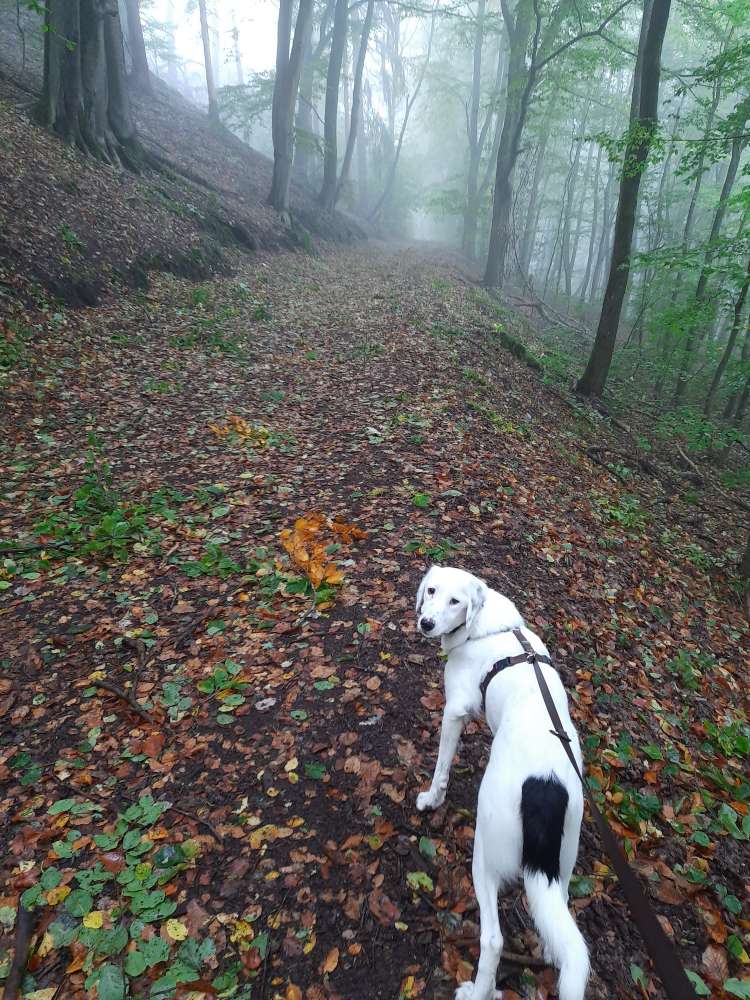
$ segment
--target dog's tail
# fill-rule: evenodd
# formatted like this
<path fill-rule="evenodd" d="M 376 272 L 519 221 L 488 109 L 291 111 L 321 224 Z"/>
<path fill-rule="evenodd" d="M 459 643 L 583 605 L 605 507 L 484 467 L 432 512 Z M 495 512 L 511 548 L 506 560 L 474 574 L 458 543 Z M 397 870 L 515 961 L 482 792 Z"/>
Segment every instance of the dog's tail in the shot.
<path fill-rule="evenodd" d="M 589 958 L 586 944 L 569 911 L 558 878 L 550 882 L 544 873 L 524 872 L 524 884 L 532 916 L 549 958 L 560 970 L 558 990 L 560 1000 L 583 1000 L 589 973 Z"/>
<path fill-rule="evenodd" d="M 524 883 L 532 917 L 542 939 L 546 954 L 560 970 L 559 989 L 560 1000 L 583 1000 L 589 973 L 589 960 L 587 947 L 568 909 L 560 881 L 560 851 L 568 802 L 567 790 L 555 776 L 544 779 L 533 777 L 527 779 L 522 786 L 521 813 L 523 832 L 523 848 L 522 859 Z"/>

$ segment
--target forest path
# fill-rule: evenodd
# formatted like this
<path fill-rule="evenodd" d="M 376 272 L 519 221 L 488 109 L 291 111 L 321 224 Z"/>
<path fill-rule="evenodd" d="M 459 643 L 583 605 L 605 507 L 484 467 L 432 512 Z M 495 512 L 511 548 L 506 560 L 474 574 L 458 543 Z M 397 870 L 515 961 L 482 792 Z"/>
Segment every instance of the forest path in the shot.
<path fill-rule="evenodd" d="M 63 997 L 89 996 L 98 975 L 101 1000 L 118 974 L 141 997 L 158 973 L 163 997 L 179 982 L 214 983 L 214 992 L 254 980 L 253 999 L 447 997 L 476 961 L 476 915 L 470 873 L 475 800 L 490 740 L 483 724 L 470 725 L 446 805 L 433 816 L 417 815 L 413 802 L 434 764 L 442 699 L 439 658 L 413 631 L 413 599 L 428 561 L 461 563 L 509 595 L 550 645 L 569 689 L 590 765 L 616 827 L 637 849 L 637 862 L 687 965 L 718 981 L 743 968 L 741 897 L 748 881 L 746 735 L 741 726 L 741 666 L 749 631 L 724 576 L 701 569 L 693 538 L 660 520 L 648 483 L 623 487 L 581 454 L 582 439 L 593 432 L 495 341 L 494 328 L 509 321 L 448 256 L 426 249 L 372 244 L 324 254 L 258 257 L 234 275 L 199 286 L 158 275 L 149 291 L 95 310 L 40 315 L 34 341 L 19 326 L 5 404 L 14 424 L 0 451 L 9 504 L 0 526 L 6 550 L 3 574 L 0 778 L 7 779 L 0 836 L 12 845 L 4 864 L 0 917 L 23 888 L 53 928 L 32 965 L 41 1000 L 49 1000 L 64 975 Z M 579 923 L 593 950 L 592 997 L 632 997 L 650 967 L 588 822 L 573 888 Z M 502 901 L 506 948 L 525 953 L 538 948 L 519 892 Z M 505 982 L 523 996 L 546 997 L 555 976 L 510 965 Z M 124 959 L 115 906 L 136 921 L 137 959 Z M 147 793 L 178 808 L 144 805 L 127 812 L 130 801 Z M 317 612 L 308 585 L 319 582 Z M 138 699 L 139 716 L 120 694 Z"/>

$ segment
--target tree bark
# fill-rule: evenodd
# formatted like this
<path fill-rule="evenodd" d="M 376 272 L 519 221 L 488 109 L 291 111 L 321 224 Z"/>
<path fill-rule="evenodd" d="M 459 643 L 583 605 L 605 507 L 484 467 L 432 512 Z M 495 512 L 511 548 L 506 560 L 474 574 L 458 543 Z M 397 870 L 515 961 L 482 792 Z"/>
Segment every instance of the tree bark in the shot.
<path fill-rule="evenodd" d="M 336 0 L 333 30 L 326 82 L 324 125 L 324 146 L 323 179 L 318 201 L 323 209 L 329 211 L 333 210 L 335 203 L 338 166 L 337 140 L 339 95 L 343 58 L 346 45 L 348 22 L 348 0 Z"/>
<path fill-rule="evenodd" d="M 609 275 L 594 345 L 587 367 L 577 387 L 581 395 L 600 396 L 605 387 L 614 350 L 629 274 L 631 249 L 637 210 L 639 188 L 657 122 L 662 46 L 670 12 L 671 0 L 653 0 L 649 17 L 649 0 L 645 4 L 641 31 L 643 43 L 635 73 L 634 88 L 638 87 L 638 112 L 631 115 L 630 131 L 624 158 Z"/>
<path fill-rule="evenodd" d="M 134 88 L 144 94 L 150 94 L 152 88 L 140 13 L 140 0 L 125 0 L 125 7 L 127 16 L 128 38 L 132 64 L 131 75 L 131 83 Z"/>
<path fill-rule="evenodd" d="M 291 49 L 290 44 L 292 29 L 292 10 L 293 0 L 281 0 L 279 14 L 277 33 L 276 73 L 272 106 L 272 136 L 274 151 L 274 164 L 271 190 L 269 196 L 269 204 L 283 215 L 287 215 L 289 207 L 288 194 L 293 152 L 293 115 L 299 84 L 305 40 L 310 19 L 312 15 L 312 0 L 300 0 Z"/>
<path fill-rule="evenodd" d="M 219 117 L 215 80 L 212 62 L 211 41 L 207 17 L 206 0 L 198 0 L 201 31 L 208 102 L 208 113 L 211 120 L 218 121 Z"/>
<path fill-rule="evenodd" d="M 122 30 L 117 7 L 112 7 L 103 0 L 48 0 L 45 14 L 44 55 L 44 75 L 42 95 L 36 111 L 41 123 L 67 142 L 104 161 L 139 171 L 146 155 L 139 142 L 131 109 L 127 84 Z"/>
<path fill-rule="evenodd" d="M 334 200 L 334 205 L 338 200 L 344 187 L 348 180 L 355 144 L 359 140 L 362 97 L 363 74 L 374 10 L 374 0 L 368 0 L 367 8 L 362 26 L 353 82 L 351 116 L 344 157 L 336 189 Z"/>

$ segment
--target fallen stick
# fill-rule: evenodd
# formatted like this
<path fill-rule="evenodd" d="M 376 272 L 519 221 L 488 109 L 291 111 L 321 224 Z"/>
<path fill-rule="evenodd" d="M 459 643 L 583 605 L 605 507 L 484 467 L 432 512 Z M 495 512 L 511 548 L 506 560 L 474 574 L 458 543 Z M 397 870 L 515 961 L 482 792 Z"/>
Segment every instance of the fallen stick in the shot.
<path fill-rule="evenodd" d="M 138 703 L 134 697 L 116 685 L 110 682 L 102 680 L 96 680 L 93 685 L 97 688 L 105 690 L 115 695 L 128 704 L 141 718 L 150 723 L 155 723 L 153 717 Z"/>
<path fill-rule="evenodd" d="M 16 1000 L 26 967 L 34 928 L 34 917 L 33 912 L 27 909 L 19 902 L 16 923 L 14 945 L 14 955 L 8 976 L 5 983 L 4 1000 Z"/>

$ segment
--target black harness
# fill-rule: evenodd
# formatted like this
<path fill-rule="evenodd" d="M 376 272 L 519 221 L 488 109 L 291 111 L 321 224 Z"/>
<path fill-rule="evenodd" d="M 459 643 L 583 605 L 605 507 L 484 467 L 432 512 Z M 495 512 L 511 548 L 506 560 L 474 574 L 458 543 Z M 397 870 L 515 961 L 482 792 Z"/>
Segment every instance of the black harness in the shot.
<path fill-rule="evenodd" d="M 548 657 L 540 654 L 536 654 L 527 639 L 519 629 L 514 629 L 513 634 L 520 644 L 523 650 L 520 654 L 502 659 L 494 663 L 481 682 L 480 687 L 482 699 L 482 712 L 486 713 L 486 694 L 488 686 L 495 677 L 506 668 L 523 662 L 534 663 L 535 660 L 552 666 L 552 660 Z"/>

